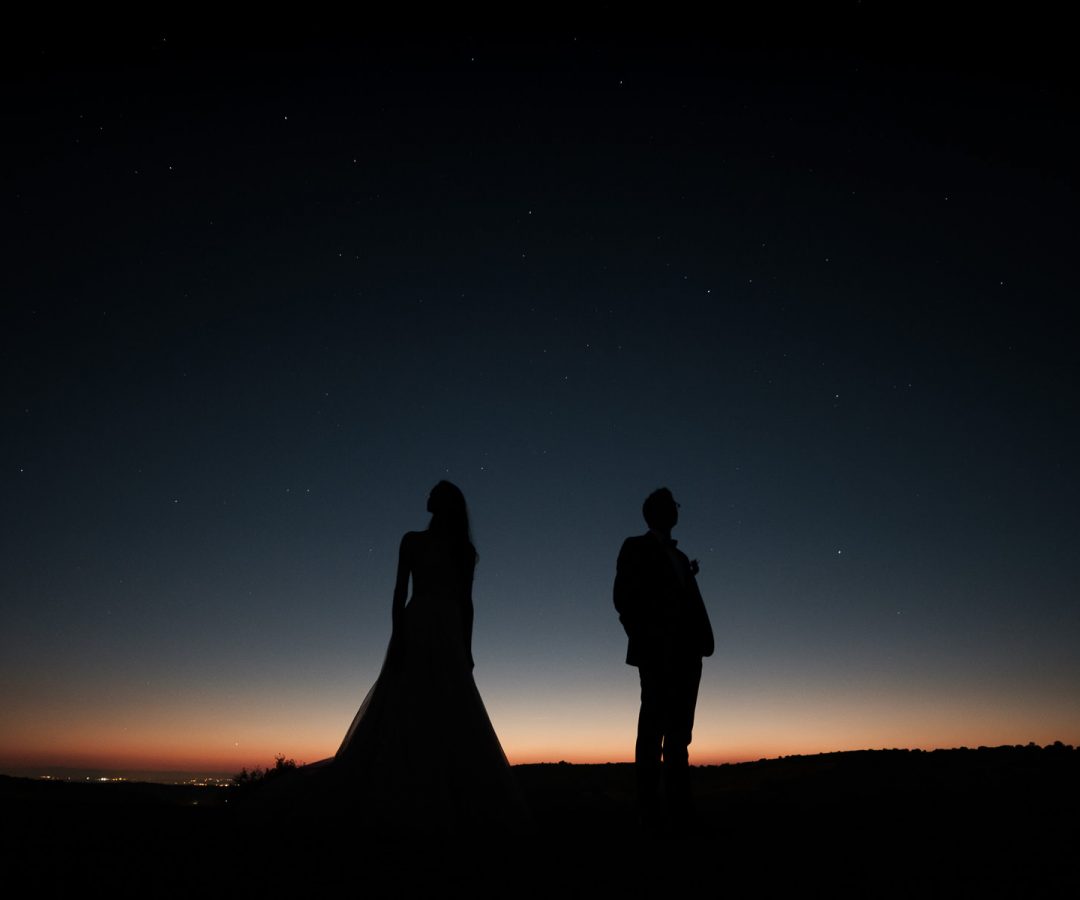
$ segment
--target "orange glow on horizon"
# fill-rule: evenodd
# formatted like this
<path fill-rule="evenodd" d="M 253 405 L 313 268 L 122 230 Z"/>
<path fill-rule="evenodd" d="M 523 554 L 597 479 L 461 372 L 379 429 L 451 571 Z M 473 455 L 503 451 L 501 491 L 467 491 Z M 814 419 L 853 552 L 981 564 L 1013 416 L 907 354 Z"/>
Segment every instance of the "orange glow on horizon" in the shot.
<path fill-rule="evenodd" d="M 9 748 L 0 750 L 0 771 L 27 772 L 34 769 L 81 769 L 117 772 L 184 772 L 232 775 L 243 769 L 272 766 L 277 755 L 281 754 L 302 764 L 318 761 L 334 754 L 323 746 L 309 745 L 288 749 L 268 745 L 229 753 L 209 753 L 192 749 L 186 752 L 162 748 L 98 747 L 91 750 L 73 748 L 17 751 Z M 696 765 L 735 764 L 779 757 L 872 749 L 946 749 L 962 746 L 968 747 L 1025 744 L 1031 740 L 1040 745 L 1052 744 L 1055 739 L 1074 744 L 1061 735 L 1051 738 L 1038 738 L 995 740 L 976 740 L 940 743 L 880 744 L 841 743 L 827 746 L 764 744 L 756 746 L 691 748 L 691 764 Z M 521 765 L 566 762 L 573 764 L 632 763 L 633 748 L 611 746 L 571 750 L 506 749 L 511 765 Z"/>
<path fill-rule="evenodd" d="M 85 704 L 71 714 L 46 718 L 30 704 L 8 709 L 0 727 L 0 771 L 28 773 L 39 768 L 103 770 L 109 772 L 183 772 L 230 775 L 245 769 L 272 766 L 278 754 L 302 764 L 329 758 L 337 749 L 353 712 L 340 703 L 323 707 L 293 703 L 275 697 L 264 702 L 208 709 L 198 704 L 166 709 L 149 703 L 126 707 Z M 931 749 L 1025 744 L 1080 743 L 1080 726 L 1052 703 L 1036 704 L 935 708 L 915 699 L 892 698 L 889 704 L 868 703 L 855 697 L 829 704 L 824 697 L 783 703 L 729 693 L 719 701 L 701 703 L 689 756 L 693 765 L 715 765 L 781 757 L 867 749 Z M 510 764 L 560 763 L 595 764 L 632 761 L 638 703 L 632 688 L 601 701 L 591 698 L 576 705 L 553 701 L 524 703 L 492 691 L 489 713 Z"/>

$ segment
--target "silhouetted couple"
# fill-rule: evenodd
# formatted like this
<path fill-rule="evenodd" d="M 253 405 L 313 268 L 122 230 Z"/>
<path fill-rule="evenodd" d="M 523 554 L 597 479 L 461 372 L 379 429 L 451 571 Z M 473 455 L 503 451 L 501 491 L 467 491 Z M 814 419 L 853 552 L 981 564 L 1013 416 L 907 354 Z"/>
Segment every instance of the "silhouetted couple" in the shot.
<path fill-rule="evenodd" d="M 424 826 L 470 823 L 499 826 L 519 824 L 527 818 L 522 798 L 474 682 L 471 646 L 473 617 L 472 586 L 477 555 L 471 540 L 465 500 L 457 486 L 442 480 L 430 493 L 427 509 L 433 515 L 426 531 L 406 533 L 401 542 L 393 602 L 393 631 L 381 673 L 354 718 L 332 765 L 370 815 L 370 825 Z M 635 756 L 643 821 L 658 828 L 663 818 L 660 787 L 662 759 L 669 810 L 675 824 L 687 819 L 690 808 L 687 747 L 690 742 L 702 657 L 712 653 L 712 631 L 694 578 L 697 568 L 676 547 L 669 534 L 677 521 L 677 506 L 669 491 L 661 489 L 645 500 L 644 513 L 650 532 L 626 541 L 619 556 L 614 601 L 630 641 L 627 662 L 640 668 L 642 699 Z"/>

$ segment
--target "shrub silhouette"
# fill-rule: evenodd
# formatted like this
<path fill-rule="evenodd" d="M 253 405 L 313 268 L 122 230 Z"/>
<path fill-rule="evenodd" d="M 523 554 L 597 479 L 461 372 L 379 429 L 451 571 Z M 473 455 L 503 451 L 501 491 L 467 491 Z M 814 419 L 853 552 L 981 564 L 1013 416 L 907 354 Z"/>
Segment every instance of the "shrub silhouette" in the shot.
<path fill-rule="evenodd" d="M 261 783 L 284 776 L 297 770 L 299 766 L 294 759 L 287 759 L 284 754 L 279 754 L 275 757 L 274 766 L 266 768 L 256 767 L 249 772 L 246 767 L 232 777 L 232 783 L 239 787 Z"/>

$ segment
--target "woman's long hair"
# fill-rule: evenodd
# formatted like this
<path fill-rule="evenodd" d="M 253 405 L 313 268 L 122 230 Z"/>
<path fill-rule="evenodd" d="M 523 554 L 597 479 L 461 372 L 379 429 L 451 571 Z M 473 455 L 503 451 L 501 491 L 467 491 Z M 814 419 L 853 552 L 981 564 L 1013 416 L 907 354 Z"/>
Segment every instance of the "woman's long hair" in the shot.
<path fill-rule="evenodd" d="M 432 489 L 428 501 L 428 510 L 432 515 L 428 530 L 446 537 L 460 551 L 463 568 L 475 566 L 478 556 L 472 541 L 466 502 L 463 494 L 459 488 L 451 482 L 442 480 Z"/>

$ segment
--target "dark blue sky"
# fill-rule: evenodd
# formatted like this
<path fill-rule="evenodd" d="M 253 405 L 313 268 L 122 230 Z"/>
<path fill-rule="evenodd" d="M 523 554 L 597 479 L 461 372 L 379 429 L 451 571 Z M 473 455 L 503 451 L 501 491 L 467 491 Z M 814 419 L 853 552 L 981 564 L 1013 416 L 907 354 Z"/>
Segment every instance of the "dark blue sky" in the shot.
<path fill-rule="evenodd" d="M 146 30 L 93 45 L 31 36 L 5 72 L 4 418 L 0 670 L 6 693 L 0 763 L 8 770 L 51 764 L 222 768 L 331 754 L 382 661 L 398 539 L 425 524 L 426 491 L 442 477 L 460 484 L 470 502 L 478 550 L 476 678 L 511 760 L 629 758 L 637 688 L 609 594 L 623 537 L 643 530 L 639 502 L 665 484 L 682 503 L 681 546 L 701 561 L 701 584 L 719 639 L 705 671 L 695 747 L 699 761 L 869 746 L 929 746 L 1080 739 L 1076 367 L 1069 313 L 1076 298 L 1074 132 L 1060 61 L 938 45 L 895 50 L 886 23 L 855 20 L 831 41 L 749 48 L 727 35 L 649 37 L 568 30 L 532 37 L 314 31 L 247 37 Z"/>

